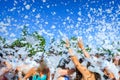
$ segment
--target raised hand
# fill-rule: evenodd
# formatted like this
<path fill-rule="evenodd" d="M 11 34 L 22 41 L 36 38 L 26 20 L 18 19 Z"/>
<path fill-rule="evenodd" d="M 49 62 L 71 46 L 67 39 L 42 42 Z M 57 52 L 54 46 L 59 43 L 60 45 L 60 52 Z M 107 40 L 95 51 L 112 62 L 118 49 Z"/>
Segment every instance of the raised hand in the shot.
<path fill-rule="evenodd" d="M 67 48 L 70 47 L 70 44 L 68 39 L 67 38 L 65 42 L 67 43 L 65 45 Z"/>
<path fill-rule="evenodd" d="M 68 52 L 70 56 L 74 56 L 73 50 L 70 48 L 69 48 Z"/>
<path fill-rule="evenodd" d="M 72 54 L 74 52 L 72 51 L 74 50 L 70 49 L 68 50 L 69 54 Z"/>
<path fill-rule="evenodd" d="M 78 47 L 82 49 L 84 49 L 84 47 L 82 39 L 79 39 L 78 42 Z"/>
<path fill-rule="evenodd" d="M 86 50 L 85 49 L 81 38 L 80 40 L 79 38 L 78 42 L 78 46 L 82 51 L 85 56 L 85 57 L 90 58 L 90 56 Z"/>
<path fill-rule="evenodd" d="M 12 65 L 6 61 L 4 63 L 6 66 L 9 71 L 12 67 Z"/>

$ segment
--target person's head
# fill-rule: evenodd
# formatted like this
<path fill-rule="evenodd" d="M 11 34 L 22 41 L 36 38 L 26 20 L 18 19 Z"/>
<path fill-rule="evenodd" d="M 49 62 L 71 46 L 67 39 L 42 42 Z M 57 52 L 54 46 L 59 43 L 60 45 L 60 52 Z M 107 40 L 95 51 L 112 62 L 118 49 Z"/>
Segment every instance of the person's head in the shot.
<path fill-rule="evenodd" d="M 41 60 L 40 60 L 39 64 L 40 62 L 40 67 L 46 69 L 44 68 L 48 68 L 46 63 L 43 59 Z"/>
<path fill-rule="evenodd" d="M 47 68 L 47 65 L 45 61 L 44 61 L 40 63 L 40 66 L 43 68 Z"/>
<path fill-rule="evenodd" d="M 46 64 L 41 63 L 39 67 L 38 66 L 37 71 L 38 73 L 47 74 L 48 70 L 48 66 L 47 68 Z"/>
<path fill-rule="evenodd" d="M 110 79 L 113 79 L 111 78 L 115 77 L 113 73 L 108 70 L 106 66 L 103 71 L 106 76 Z"/>
<path fill-rule="evenodd" d="M 116 65 L 120 65 L 120 59 L 116 57 L 114 58 L 113 59 L 113 63 Z"/>
<path fill-rule="evenodd" d="M 38 74 L 39 73 L 43 72 L 43 69 L 39 66 L 37 69 Z"/>

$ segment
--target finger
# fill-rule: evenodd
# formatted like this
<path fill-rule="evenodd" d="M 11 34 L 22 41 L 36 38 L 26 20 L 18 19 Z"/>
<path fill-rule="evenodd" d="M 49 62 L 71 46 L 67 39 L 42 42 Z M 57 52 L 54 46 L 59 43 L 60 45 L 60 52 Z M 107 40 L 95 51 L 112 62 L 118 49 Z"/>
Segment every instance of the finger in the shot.
<path fill-rule="evenodd" d="M 67 37 L 66 39 L 66 43 L 69 43 L 69 41 Z"/>

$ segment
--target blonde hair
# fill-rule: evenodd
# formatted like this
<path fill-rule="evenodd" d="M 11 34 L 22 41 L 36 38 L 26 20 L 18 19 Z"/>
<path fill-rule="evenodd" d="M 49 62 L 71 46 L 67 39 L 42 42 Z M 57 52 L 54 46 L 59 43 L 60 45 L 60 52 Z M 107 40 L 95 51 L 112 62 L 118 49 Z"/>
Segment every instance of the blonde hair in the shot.
<path fill-rule="evenodd" d="M 40 60 L 40 65 L 37 69 L 38 74 L 39 72 L 43 72 L 44 74 L 45 69 L 47 66 L 47 65 L 43 59 L 41 62 Z"/>

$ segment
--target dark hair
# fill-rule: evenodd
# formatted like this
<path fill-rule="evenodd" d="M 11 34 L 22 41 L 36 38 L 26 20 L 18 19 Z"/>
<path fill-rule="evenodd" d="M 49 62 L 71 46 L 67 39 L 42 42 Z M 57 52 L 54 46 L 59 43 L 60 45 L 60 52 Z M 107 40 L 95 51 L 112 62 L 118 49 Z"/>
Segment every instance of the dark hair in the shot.
<path fill-rule="evenodd" d="M 38 73 L 41 72 L 45 74 L 46 74 L 51 71 L 49 69 L 47 66 L 47 68 L 40 66 L 37 68 L 37 71 Z"/>
<path fill-rule="evenodd" d="M 94 55 L 98 58 L 103 55 L 98 53 L 97 53 Z"/>
<path fill-rule="evenodd" d="M 84 58 L 80 58 L 79 61 L 81 64 L 84 60 Z"/>
<path fill-rule="evenodd" d="M 0 57 L 3 57 L 3 55 L 4 54 L 0 53 Z"/>
<path fill-rule="evenodd" d="M 92 66 L 90 62 L 87 63 L 87 68 L 90 66 Z"/>
<path fill-rule="evenodd" d="M 120 58 L 118 61 L 118 65 L 120 65 Z M 114 57 L 112 62 L 116 61 L 115 60 L 115 59 Z"/>
<path fill-rule="evenodd" d="M 76 76 L 75 80 L 81 80 L 83 76 L 82 75 L 80 71 L 76 68 Z"/>
<path fill-rule="evenodd" d="M 94 72 L 95 78 L 95 80 L 101 80 L 101 77 L 99 73 Z"/>
<path fill-rule="evenodd" d="M 63 58 L 60 60 L 58 65 L 57 68 L 59 67 L 63 69 L 66 69 L 66 63 L 67 65 L 70 61 L 70 58 L 69 57 L 65 58 L 67 59 Z"/>
<path fill-rule="evenodd" d="M 104 79 L 107 79 L 105 80 L 109 79 L 109 77 L 105 75 L 103 75 Z"/>

